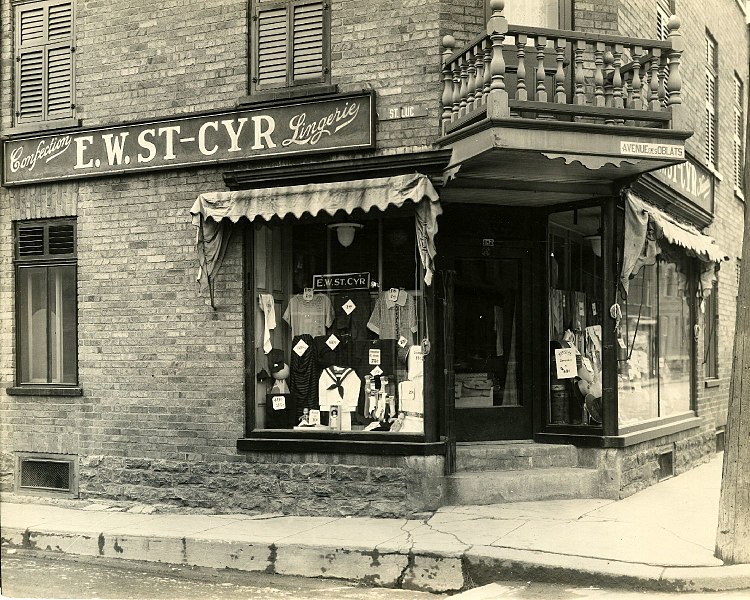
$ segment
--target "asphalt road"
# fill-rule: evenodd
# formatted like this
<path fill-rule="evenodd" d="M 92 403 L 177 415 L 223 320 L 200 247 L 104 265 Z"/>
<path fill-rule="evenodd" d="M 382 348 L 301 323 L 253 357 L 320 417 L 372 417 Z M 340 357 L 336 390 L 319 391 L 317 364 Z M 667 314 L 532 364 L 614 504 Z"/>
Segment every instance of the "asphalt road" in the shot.
<path fill-rule="evenodd" d="M 442 597 L 434 594 L 401 590 L 362 587 L 352 583 L 328 579 L 313 579 L 152 563 L 92 558 L 80 558 L 25 551 L 3 551 L 1 556 L 2 564 L 2 597 L 7 598 L 103 599 L 182 600 L 297 599 L 324 600 L 432 600 Z"/>

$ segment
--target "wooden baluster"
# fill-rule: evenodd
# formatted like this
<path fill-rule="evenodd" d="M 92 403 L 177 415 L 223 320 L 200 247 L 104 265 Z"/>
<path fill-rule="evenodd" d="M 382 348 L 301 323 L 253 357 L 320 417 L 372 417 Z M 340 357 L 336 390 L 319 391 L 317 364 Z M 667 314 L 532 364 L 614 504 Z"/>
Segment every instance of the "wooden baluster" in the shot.
<path fill-rule="evenodd" d="M 641 65 L 642 47 L 636 44 L 633 48 L 632 56 L 633 62 L 632 93 L 632 103 L 631 108 L 638 110 L 643 110 L 642 92 Z"/>
<path fill-rule="evenodd" d="M 623 45 L 621 44 L 615 44 L 613 47 L 613 73 L 612 77 L 613 89 L 613 108 L 624 108 L 623 97 L 623 86 L 621 70 L 622 63 Z"/>
<path fill-rule="evenodd" d="M 623 89 L 624 91 L 624 100 L 625 108 L 632 108 L 632 82 L 633 74 L 632 69 L 625 73 Z"/>
<path fill-rule="evenodd" d="M 594 60 L 595 64 L 594 83 L 594 106 L 599 107 L 605 106 L 604 87 L 603 64 L 603 57 L 605 49 L 605 45 L 604 42 L 595 42 L 594 47 Z"/>
<path fill-rule="evenodd" d="M 555 44 L 557 69 L 555 75 L 555 102 L 563 104 L 567 102 L 565 87 L 564 56 L 567 40 L 563 38 L 556 38 Z"/>
<path fill-rule="evenodd" d="M 484 85 L 484 75 L 483 71 L 484 67 L 484 42 L 480 42 L 475 49 L 475 70 L 476 72 L 474 98 L 474 108 L 477 109 L 482 105 Z"/>
<path fill-rule="evenodd" d="M 467 114 L 473 111 L 474 107 L 474 97 L 476 85 L 476 78 L 475 57 L 474 50 L 470 49 L 466 54 L 467 60 L 467 68 L 468 72 L 467 87 L 466 110 Z"/>
<path fill-rule="evenodd" d="M 441 100 L 442 106 L 442 111 L 441 118 L 443 135 L 451 121 L 453 105 L 453 78 L 451 66 L 449 60 L 455 47 L 455 38 L 449 35 L 445 35 L 442 41 L 444 49 L 442 56 L 443 66 L 442 70 L 444 87 Z"/>
<path fill-rule="evenodd" d="M 507 21 L 502 14 L 505 4 L 504 0 L 490 0 L 490 7 L 492 14 L 487 24 L 487 33 L 491 40 L 491 50 L 492 56 L 489 67 L 491 81 L 489 93 L 487 99 L 487 116 L 492 118 L 509 116 L 508 97 L 504 80 L 506 67 L 503 55 L 503 42 L 508 29 Z"/>
<path fill-rule="evenodd" d="M 546 87 L 545 86 L 545 77 L 546 75 L 544 65 L 545 52 L 547 41 L 547 36 L 539 35 L 535 37 L 535 45 L 537 52 L 536 83 L 536 89 L 535 100 L 539 102 L 548 102 Z"/>
<path fill-rule="evenodd" d="M 517 81 L 515 98 L 520 101 L 525 101 L 529 98 L 527 97 L 526 80 L 525 51 L 527 40 L 527 35 L 523 34 L 516 34 L 516 43 L 518 63 L 517 64 Z"/>
<path fill-rule="evenodd" d="M 492 41 L 488 39 L 483 40 L 484 54 L 484 78 L 483 101 L 485 105 L 490 92 L 492 80 L 492 76 L 491 63 L 493 55 L 492 48 Z M 503 90 L 504 88 L 504 82 L 503 84 Z M 503 74 L 504 76 L 504 69 Z"/>
<path fill-rule="evenodd" d="M 661 60 L 661 49 L 657 48 L 652 48 L 651 53 L 652 57 L 650 63 L 650 74 L 649 85 L 650 89 L 649 100 L 649 110 L 656 111 L 661 110 L 660 95 L 659 89 L 660 85 L 659 79 L 660 81 L 659 67 Z"/>
<path fill-rule="evenodd" d="M 585 88 L 585 84 L 584 61 L 583 57 L 586 46 L 586 42 L 583 40 L 576 40 L 575 51 L 575 104 L 580 105 L 586 105 Z"/>
<path fill-rule="evenodd" d="M 461 98 L 460 89 L 461 85 L 459 60 L 457 59 L 452 62 L 453 70 L 453 105 L 452 109 L 453 117 L 454 122 L 459 116 L 460 104 Z"/>
<path fill-rule="evenodd" d="M 462 54 L 459 59 L 460 69 L 460 89 L 459 118 L 464 116 L 466 113 L 468 84 L 468 76 L 467 59 L 466 54 Z"/>
<path fill-rule="evenodd" d="M 681 75 L 680 70 L 681 56 L 684 49 L 684 44 L 680 31 L 679 33 L 680 21 L 676 15 L 671 15 L 668 24 L 669 36 L 668 38 L 672 45 L 671 51 L 669 53 L 669 74 L 666 86 L 667 101 L 668 105 L 674 112 L 681 103 Z"/>
<path fill-rule="evenodd" d="M 667 51 L 661 55 L 659 66 L 659 100 L 663 110 L 667 105 L 667 99 L 666 84 L 669 72 L 668 63 L 668 58 L 669 52 Z"/>
<path fill-rule="evenodd" d="M 613 66 L 614 58 L 611 51 L 606 51 L 603 58 L 604 62 L 603 74 L 604 76 L 604 89 L 605 105 L 607 108 L 611 108 L 613 104 L 613 88 L 612 77 L 614 70 Z M 615 122 L 613 117 L 607 117 L 604 123 L 611 125 Z"/>

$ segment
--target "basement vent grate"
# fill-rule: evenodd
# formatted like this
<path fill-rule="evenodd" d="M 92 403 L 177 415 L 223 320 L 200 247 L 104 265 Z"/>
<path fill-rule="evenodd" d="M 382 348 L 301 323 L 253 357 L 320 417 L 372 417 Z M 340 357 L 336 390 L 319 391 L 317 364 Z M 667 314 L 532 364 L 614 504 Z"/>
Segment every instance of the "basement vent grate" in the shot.
<path fill-rule="evenodd" d="M 673 449 L 659 454 L 658 458 L 659 468 L 658 482 L 659 481 L 672 477 L 674 474 L 674 454 Z"/>
<path fill-rule="evenodd" d="M 71 492 L 71 462 L 67 461 L 44 460 L 38 459 L 22 459 L 20 462 L 20 488 L 28 490 L 42 490 L 64 492 Z"/>
<path fill-rule="evenodd" d="M 719 453 L 724 451 L 725 447 L 725 430 L 721 429 L 716 431 L 716 438 L 715 436 L 716 444 L 716 452 Z"/>

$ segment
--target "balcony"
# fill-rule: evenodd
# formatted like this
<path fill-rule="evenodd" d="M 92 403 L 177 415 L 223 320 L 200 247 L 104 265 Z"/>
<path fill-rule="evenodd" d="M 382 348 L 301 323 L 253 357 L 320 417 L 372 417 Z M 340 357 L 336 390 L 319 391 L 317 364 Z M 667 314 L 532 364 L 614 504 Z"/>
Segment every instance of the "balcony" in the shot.
<path fill-rule="evenodd" d="M 684 141 L 693 133 L 679 128 L 682 107 L 680 66 L 683 44 L 677 17 L 670 18 L 668 39 L 664 41 L 509 25 L 503 14 L 504 0 L 491 0 L 492 13 L 485 32 L 457 51 L 452 35 L 443 39 L 442 135 L 437 144 L 453 151 L 448 177 L 452 180 L 445 190 L 449 195 L 477 201 L 496 201 L 498 190 L 513 191 L 504 201 L 517 204 L 549 204 L 617 193 L 618 184 L 641 174 L 684 161 Z"/>

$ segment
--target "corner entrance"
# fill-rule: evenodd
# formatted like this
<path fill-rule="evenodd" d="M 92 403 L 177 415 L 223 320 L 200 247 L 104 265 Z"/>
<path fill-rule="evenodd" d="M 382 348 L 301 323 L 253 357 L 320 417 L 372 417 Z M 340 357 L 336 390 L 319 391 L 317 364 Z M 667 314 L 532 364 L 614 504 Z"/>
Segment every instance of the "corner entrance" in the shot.
<path fill-rule="evenodd" d="M 491 257 L 454 258 L 453 360 L 455 405 L 454 424 L 457 441 L 528 439 L 532 438 L 531 327 L 532 287 L 531 248 L 514 244 L 507 247 L 496 247 Z"/>

